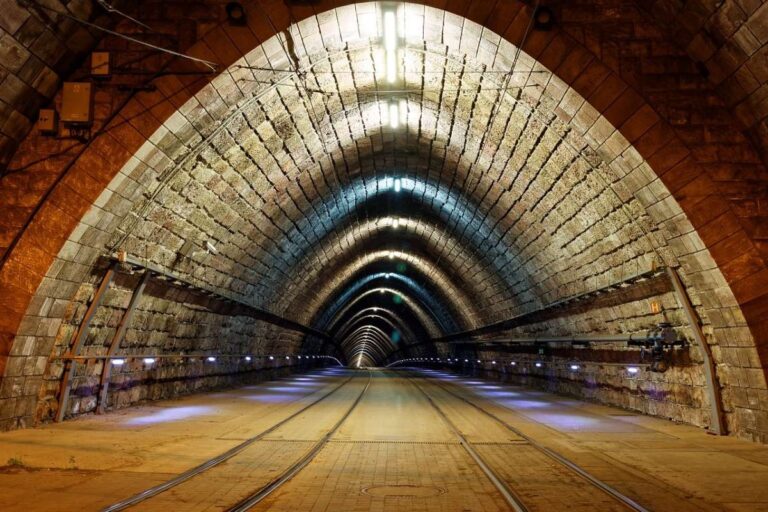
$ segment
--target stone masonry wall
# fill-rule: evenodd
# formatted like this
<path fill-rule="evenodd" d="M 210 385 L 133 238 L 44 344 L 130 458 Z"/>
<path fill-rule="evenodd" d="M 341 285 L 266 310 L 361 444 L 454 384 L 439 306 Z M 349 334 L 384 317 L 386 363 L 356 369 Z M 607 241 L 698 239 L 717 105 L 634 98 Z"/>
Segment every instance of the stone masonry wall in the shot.
<path fill-rule="evenodd" d="M 160 285 L 150 283 L 137 306 L 117 355 L 143 355 L 203 354 L 219 356 L 214 364 L 203 360 L 161 359 L 150 365 L 129 358 L 124 366 L 112 368 L 112 385 L 108 404 L 115 407 L 123 407 L 142 400 L 165 398 L 218 387 L 229 386 L 261 378 L 277 368 L 299 369 L 303 362 L 296 358 L 286 360 L 283 356 L 300 354 L 303 335 L 243 316 L 234 316 L 218 313 L 196 304 L 163 296 L 174 295 Z M 92 298 L 100 276 L 94 275 L 84 283 L 77 285 L 72 296 L 60 298 L 61 292 L 45 299 L 37 316 L 29 316 L 20 329 L 22 346 L 35 351 L 14 359 L 8 370 L 0 394 L 3 398 L 0 418 L 3 428 L 34 424 L 36 419 L 44 421 L 55 416 L 58 405 L 58 395 L 64 364 L 55 357 L 66 353 Z M 81 355 L 104 355 L 127 306 L 138 277 L 130 278 L 123 275 L 107 291 L 102 305 L 96 310 Z M 77 364 L 67 415 L 92 412 L 95 408 L 103 362 L 94 359 L 86 364 Z M 248 363 L 241 357 L 225 357 L 231 355 L 276 355 L 274 362 L 257 357 Z"/>
<path fill-rule="evenodd" d="M 474 203 L 469 203 L 470 210 L 479 213 L 463 220 L 456 219 L 452 227 L 463 244 L 476 244 L 466 233 L 474 234 L 480 218 L 491 224 L 505 222 L 511 240 L 516 240 L 518 231 L 508 229 L 516 224 L 514 214 L 506 219 L 502 214 L 510 204 L 516 204 L 528 218 L 526 232 L 520 246 L 532 263 L 527 266 L 521 265 L 529 282 L 516 283 L 513 276 L 487 271 L 473 292 L 475 296 L 482 297 L 483 315 L 482 320 L 489 321 L 514 313 L 520 304 L 534 306 L 568 293 L 559 286 L 567 283 L 569 258 L 565 254 L 584 254 L 576 264 L 580 273 L 571 292 L 609 283 L 612 276 L 619 275 L 629 266 L 624 263 L 645 259 L 649 248 L 643 244 L 650 239 L 668 263 L 684 265 L 686 282 L 700 307 L 700 314 L 711 326 L 712 341 L 718 344 L 718 360 L 729 365 L 730 379 L 727 384 L 739 389 L 729 396 L 743 396 L 738 406 L 746 418 L 735 423 L 747 436 L 760 429 L 767 412 L 759 406 L 768 402 L 753 400 L 766 388 L 759 357 L 754 353 L 754 341 L 736 302 L 717 264 L 707 250 L 707 244 L 717 235 L 713 229 L 702 231 L 703 243 L 697 232 L 703 210 L 724 217 L 719 224 L 734 228 L 726 236 L 741 237 L 737 224 L 729 224 L 729 206 L 707 201 L 707 206 L 700 208 L 695 223 L 686 216 L 676 200 L 694 197 L 697 202 L 703 188 L 696 164 L 687 164 L 681 170 L 677 165 L 688 157 L 687 148 L 676 144 L 666 148 L 662 142 L 674 139 L 666 126 L 647 108 L 639 106 L 642 102 L 637 94 L 612 78 L 606 78 L 609 73 L 589 57 L 583 60 L 569 53 L 571 47 L 559 34 L 536 34 L 525 49 L 533 56 L 541 58 L 555 73 L 555 77 L 543 73 L 527 76 L 528 82 L 515 84 L 522 87 L 530 85 L 528 100 L 545 112 L 544 119 L 550 120 L 556 115 L 560 122 L 569 125 L 570 132 L 562 133 L 562 124 L 550 126 L 530 121 L 530 131 L 521 138 L 520 152 L 523 158 L 515 162 L 516 169 L 525 179 L 526 185 L 505 198 L 499 199 L 489 192 L 498 188 L 487 186 L 497 179 L 508 185 L 515 173 L 501 173 L 502 167 L 487 166 L 481 151 L 466 139 L 475 139 L 467 134 L 476 134 L 467 127 L 487 119 L 489 99 L 476 96 L 477 102 L 460 101 L 452 97 L 443 98 L 441 108 L 428 108 L 430 101 L 425 101 L 421 113 L 441 112 L 453 110 L 461 114 L 456 121 L 429 122 L 428 127 L 436 133 L 431 144 L 447 155 L 443 162 L 435 159 L 447 172 L 440 176 L 444 181 L 469 183 Z M 141 187 L 150 187 L 162 172 L 171 167 L 189 147 L 210 134 L 214 122 L 224 117 L 234 97 L 250 90 L 243 86 L 233 87 L 227 76 L 205 90 L 193 104 L 188 104 L 178 113 L 164 101 L 163 95 L 173 96 L 174 87 L 153 94 L 141 95 L 144 109 L 135 104 L 127 112 L 130 126 L 121 130 L 121 141 L 150 138 L 150 142 L 137 152 L 117 181 L 111 181 L 109 194 L 102 196 L 73 234 L 52 268 L 43 270 L 47 275 L 26 313 L 29 317 L 37 317 L 41 322 L 25 326 L 25 333 L 34 328 L 34 334 L 18 335 L 5 375 L 29 371 L 29 376 L 36 379 L 41 357 L 46 356 L 45 346 L 53 341 L 48 347 L 49 354 L 60 329 L 65 329 L 66 322 L 39 313 L 48 306 L 46 299 L 57 298 L 68 300 L 80 293 L 82 282 L 88 278 L 95 256 L 104 250 L 122 219 L 132 208 Z M 196 234 L 211 235 L 220 227 L 211 225 L 203 215 L 190 216 L 192 228 L 185 223 L 188 219 L 173 205 L 183 205 L 202 214 L 206 207 L 230 211 L 224 207 L 237 178 L 232 172 L 243 149 L 229 143 L 221 147 L 232 150 L 223 155 L 215 155 L 212 151 L 205 154 L 214 158 L 199 167 L 208 169 L 215 164 L 215 173 L 223 177 L 207 176 L 205 183 L 212 192 L 200 193 L 196 200 L 177 201 L 178 197 L 187 194 L 184 183 L 176 184 L 176 189 L 161 197 L 151 216 L 138 217 L 143 224 L 135 236 L 137 250 L 148 248 L 158 262 L 166 263 L 165 255 L 173 254 L 182 238 L 178 233 L 188 229 Z M 245 135 L 252 144 L 267 142 L 265 152 L 262 147 L 256 155 L 258 164 L 269 158 L 277 163 L 266 175 L 265 190 L 270 182 L 282 192 L 298 192 L 305 185 L 294 172 L 299 163 L 306 163 L 304 151 L 298 144 L 301 130 L 294 131 L 288 150 L 276 143 L 291 126 L 308 129 L 309 120 L 305 112 L 298 112 L 296 118 L 291 121 L 294 111 L 285 115 L 263 116 L 256 129 Z M 306 241 L 317 240 L 307 225 L 308 213 L 318 204 L 298 194 L 282 194 L 280 201 L 265 201 L 263 231 L 248 240 L 266 241 L 268 249 L 257 254 L 265 259 L 253 268 L 275 268 L 289 270 L 302 267 L 303 260 L 296 258 L 290 259 L 280 249 L 280 238 L 291 224 L 302 226 L 297 233 L 306 235 Z M 388 135 L 370 136 L 371 140 L 351 135 L 360 133 L 359 111 L 352 109 L 353 113 L 345 121 L 353 128 L 343 135 L 348 145 L 333 149 L 331 162 L 321 161 L 315 169 L 315 174 L 308 173 L 316 183 L 317 195 L 329 201 L 337 201 L 337 196 L 327 196 L 328 190 L 339 190 L 333 182 L 324 179 L 342 171 L 366 175 L 375 174 L 377 161 L 370 157 L 373 153 L 350 148 L 363 139 L 362 147 L 402 147 L 402 140 Z M 563 169 L 562 154 L 554 158 L 558 165 L 546 165 L 558 147 L 559 137 L 575 143 L 577 148 L 589 146 L 596 152 L 589 155 L 600 166 L 600 160 L 609 165 L 612 191 L 595 186 L 586 177 L 587 186 L 571 195 L 574 199 L 561 202 L 562 209 L 556 214 L 549 213 L 568 192 L 555 187 L 549 177 L 555 176 Z M 509 57 L 513 52 L 491 34 L 483 33 L 480 27 L 449 17 L 441 27 L 430 27 L 429 36 L 456 42 L 452 37 L 461 34 L 462 48 L 476 48 L 475 61 L 491 57 L 502 47 L 499 55 Z M 213 274 L 204 270 L 204 263 L 189 271 L 198 281 L 210 284 L 242 290 L 244 279 L 239 282 L 232 277 L 249 276 L 252 284 L 260 282 L 257 277 L 248 274 L 250 267 L 241 264 L 241 257 L 233 257 L 229 265 L 220 265 L 230 271 Z M 455 276 L 472 269 L 473 275 L 478 275 L 483 264 L 491 268 L 493 262 L 478 263 L 471 252 L 460 244 L 447 245 L 448 236 L 441 243 L 445 248 L 445 263 Z M 564 236 L 552 238 L 568 249 L 557 258 L 548 258 L 552 254 L 538 250 L 537 234 L 545 235 L 550 233 L 536 223 L 548 217 Z M 637 204 L 637 208 L 631 208 L 649 228 L 649 233 L 637 233 L 633 224 L 622 225 L 625 217 L 612 212 L 614 192 L 625 202 Z M 747 278 L 753 272 L 759 272 L 759 259 L 747 251 L 740 255 L 733 255 L 735 263 L 723 269 L 730 277 Z M 66 184 L 88 209 L 92 205 L 83 196 L 101 193 L 100 181 L 71 179 Z M 332 277 L 316 268 L 314 275 L 296 274 L 302 278 L 313 277 L 302 286 L 294 286 L 294 290 L 312 293 L 330 286 Z M 218 57 L 236 52 L 239 41 L 218 37 L 208 48 Z M 670 169 L 678 170 L 672 175 L 683 177 L 673 183 L 673 192 L 684 190 L 674 197 L 656 175 Z M 125 151 L 116 142 L 97 145 L 101 152 L 122 161 Z M 218 240 L 223 247 L 230 241 L 231 254 L 250 253 L 236 234 L 227 239 Z M 304 305 L 307 296 L 296 293 L 281 304 L 285 311 L 296 312 L 296 304 Z M 331 40 L 338 34 L 346 31 L 347 16 L 341 16 L 344 27 L 336 27 L 331 23 L 323 23 L 322 28 Z M 530 204 L 524 192 L 531 188 L 535 191 L 546 189 L 549 193 Z M 27 398 L 34 383 L 11 383 L 13 389 L 22 389 Z M 343 249 L 332 261 L 342 269 L 347 263 Z M 313 26 L 308 35 L 310 45 L 317 42 L 320 29 Z M 526 301 L 513 301 L 509 298 L 522 291 L 531 290 Z M 286 65 L 280 58 L 274 59 L 279 52 L 274 44 L 266 48 L 275 62 Z M 630 124 L 624 131 L 626 138 L 616 130 L 618 117 Z M 328 117 L 337 120 L 332 114 L 345 113 L 343 106 L 332 102 L 333 112 L 328 112 Z M 163 243 L 151 247 L 149 241 L 163 229 Z M 46 166 L 49 178 L 62 168 L 50 161 Z M 305 254 L 301 244 L 290 246 L 291 256 Z M 101 94 L 104 105 L 119 105 L 109 94 Z M 20 408 L 22 414 L 17 414 L 15 404 L 12 408 L 16 418 L 28 417 L 26 404 Z M 101 172 L 102 168 L 97 163 L 98 159 L 91 154 L 92 172 Z M 740 244 L 732 244 L 718 249 L 718 258 Z M 586 203 L 591 210 L 583 217 L 573 217 Z M 477 169 L 490 175 L 476 180 L 470 178 Z M 155 131 L 156 121 L 171 117 L 160 131 Z M 31 158 L 29 152 L 19 156 L 20 163 L 27 164 Z M 532 150 L 538 138 L 545 141 L 538 152 Z M 434 158 L 433 152 L 423 151 L 417 158 Z M 606 242 L 597 247 L 587 243 L 591 238 Z M 274 106 L 270 108 L 296 109 L 297 102 L 293 101 L 290 106 Z M 580 86 L 583 96 L 570 88 L 569 84 Z M 345 92 L 353 92 L 355 84 L 346 83 Z M 413 120 L 421 128 L 420 119 L 430 119 L 427 114 Z M 199 318 L 201 322 L 219 326 L 211 319 Z M 760 182 L 760 172 L 751 173 L 755 182 Z M 603 111 L 612 112 L 610 120 L 600 115 Z M 346 157 L 350 152 L 355 165 L 350 166 Z M 59 248 L 46 246 L 47 251 L 56 254 Z M 641 155 L 641 151 L 653 159 L 646 163 Z M 590 237 L 579 229 L 593 229 Z M 34 136 L 29 143 L 32 148 L 39 138 Z M 424 165 L 425 172 L 436 171 L 428 165 Z M 508 27 L 499 27 L 497 32 L 506 33 Z M 621 115 L 608 108 L 615 104 Z M 590 44 L 590 37 L 576 38 Z M 174 334 L 162 339 L 176 339 L 180 337 Z M 278 279 L 277 284 L 285 287 L 285 280 Z M 393 165 L 384 158 L 384 168 Z M 203 179 L 201 170 L 193 179 Z M 229 217 L 215 215 L 219 222 Z M 515 23 L 509 23 L 509 30 L 514 32 Z M 482 252 L 485 248 L 480 244 L 475 252 Z M 531 60 L 525 57 L 526 65 L 533 66 Z M 32 170 L 24 175 L 29 178 L 36 171 Z M 575 34 L 572 20 L 568 29 Z M 152 314 L 162 316 L 161 308 Z M 595 82 L 591 89 L 583 84 Z M 232 332 L 237 336 L 243 334 L 236 329 Z M 693 208 L 689 200 L 683 206 Z M 702 155 L 695 152 L 695 158 L 700 159 Z M 170 211 L 175 215 L 163 218 Z M 62 207 L 70 211 L 65 201 Z M 34 266 L 34 262 L 26 261 L 27 265 Z M 734 163 L 726 158 L 724 164 Z M 714 164 L 709 170 L 716 172 Z M 558 328 L 555 323 L 547 327 Z M 461 157 L 466 152 L 471 157 Z M 604 216 L 607 220 L 597 221 Z"/>

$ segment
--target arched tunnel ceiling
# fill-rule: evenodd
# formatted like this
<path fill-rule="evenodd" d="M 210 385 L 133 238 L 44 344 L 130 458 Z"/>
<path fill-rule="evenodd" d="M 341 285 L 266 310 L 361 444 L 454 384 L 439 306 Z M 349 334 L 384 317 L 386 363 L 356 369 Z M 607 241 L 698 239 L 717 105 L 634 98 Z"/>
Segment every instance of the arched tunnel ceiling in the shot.
<path fill-rule="evenodd" d="M 664 191 L 638 193 L 654 180 L 652 171 L 620 134 L 547 69 L 491 31 L 457 16 L 419 5 L 368 3 L 307 18 L 248 53 L 172 115 L 124 169 L 124 175 L 141 174 L 140 186 L 127 198 L 117 198 L 121 215 L 110 218 L 108 252 L 123 251 L 154 262 L 205 286 L 235 294 L 244 301 L 305 323 L 316 321 L 331 298 L 374 262 L 394 257 L 424 280 L 464 330 L 486 324 L 622 279 L 654 264 L 673 263 L 666 239 L 676 235 L 659 227 L 670 212 L 649 209 Z M 387 78 L 383 11 L 397 12 L 397 78 L 390 84 Z M 564 98 L 579 111 L 567 123 Z"/>
<path fill-rule="evenodd" d="M 715 330 L 713 336 L 727 337 L 735 328 L 752 343 L 728 286 L 677 201 L 638 150 L 575 89 L 536 60 L 487 28 L 451 13 L 421 5 L 365 3 L 348 6 L 307 17 L 248 52 L 170 115 L 126 164 L 71 236 L 49 276 L 53 282 L 84 283 L 102 255 L 122 250 L 199 285 L 313 327 L 334 331 L 363 308 L 376 307 L 370 292 L 399 297 L 410 313 L 367 324 L 376 334 L 367 333 L 364 321 L 347 338 L 346 358 L 362 354 L 367 364 L 379 364 L 397 348 L 384 343 L 398 317 L 407 336 L 443 334 L 473 328 L 531 311 L 564 298 L 598 289 L 660 264 L 686 264 L 692 275 L 686 283 L 695 295 L 703 290 L 702 311 Z M 397 79 L 391 84 L 386 78 L 388 57 L 384 49 L 382 11 L 391 7 L 398 13 Z M 636 314 L 618 327 L 629 332 L 652 320 Z M 142 106 L 130 102 L 124 113 L 129 120 L 143 115 Z M 365 279 L 381 273 L 399 275 L 390 285 Z M 606 328 L 589 318 L 578 327 L 593 332 Z"/>
<path fill-rule="evenodd" d="M 427 18 L 446 21 L 433 27 L 418 5 L 405 19 L 400 78 L 391 86 L 383 77 L 382 13 L 373 3 L 358 7 L 353 31 L 321 35 L 323 17 L 307 19 L 288 31 L 305 83 L 286 73 L 265 71 L 290 69 L 291 63 L 278 38 L 272 39 L 214 81 L 214 87 L 176 114 L 153 139 L 167 155 L 181 157 L 161 173 L 149 199 L 136 204 L 120 225 L 110 247 L 157 261 L 215 288 L 227 288 L 260 307 L 308 322 L 348 273 L 393 251 L 406 262 L 421 268 L 437 289 L 449 290 L 454 309 L 469 315 L 470 327 L 500 319 L 623 277 L 649 266 L 666 241 L 637 201 L 629 199 L 619 180 L 629 162 L 606 163 L 574 129 L 556 119 L 550 94 L 563 94 L 565 86 L 533 60 L 480 27 L 437 12 Z M 201 247 L 208 240 L 217 248 L 216 255 L 197 250 L 180 262 L 178 252 L 188 240 Z M 514 63 L 516 71 L 503 92 L 504 74 Z M 390 104 L 399 111 L 398 127 L 391 126 Z M 612 135 L 607 125 L 589 137 Z M 206 131 L 212 114 L 222 121 Z M 414 240 L 400 247 L 406 234 Z M 392 218 L 403 222 L 395 231 Z"/>

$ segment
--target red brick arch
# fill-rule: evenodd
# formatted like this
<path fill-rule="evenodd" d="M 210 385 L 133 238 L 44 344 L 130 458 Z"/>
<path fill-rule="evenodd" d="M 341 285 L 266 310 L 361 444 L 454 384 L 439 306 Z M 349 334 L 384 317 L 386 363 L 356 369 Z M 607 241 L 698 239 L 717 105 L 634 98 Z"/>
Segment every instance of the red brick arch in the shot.
<path fill-rule="evenodd" d="M 701 160 L 705 157 L 694 153 L 677 128 L 664 120 L 654 107 L 585 45 L 560 29 L 547 32 L 533 31 L 522 49 L 571 86 L 624 135 L 647 161 L 677 201 L 712 255 L 734 293 L 754 337 L 765 371 L 768 358 L 768 269 L 754 238 L 737 215 L 735 200 L 745 197 L 741 182 L 722 182 L 714 173 L 738 176 L 738 164 L 724 162 L 713 168 Z M 10 353 L 17 329 L 37 288 L 67 238 L 102 191 L 127 161 L 169 116 L 209 82 L 211 78 L 166 76 L 156 81 L 157 91 L 137 94 L 112 121 L 113 128 L 94 141 L 68 169 L 47 197 L 39 191 L 28 191 L 42 205 L 20 234 L 0 272 L 0 306 L 4 312 L 0 317 L 0 375 L 4 370 L 6 356 Z M 275 34 L 273 28 L 258 12 L 267 11 L 279 31 L 289 26 L 291 16 L 283 3 L 277 0 L 245 1 L 249 25 L 241 28 L 222 23 L 207 31 L 189 51 L 193 55 L 216 61 L 224 68 Z M 521 42 L 532 11 L 523 2 L 507 1 L 444 0 L 420 2 L 467 18 L 499 34 L 516 46 Z M 294 7 L 291 18 L 298 20 L 353 2 L 324 0 L 312 7 Z M 758 180 L 768 181 L 765 170 L 761 165 Z"/>

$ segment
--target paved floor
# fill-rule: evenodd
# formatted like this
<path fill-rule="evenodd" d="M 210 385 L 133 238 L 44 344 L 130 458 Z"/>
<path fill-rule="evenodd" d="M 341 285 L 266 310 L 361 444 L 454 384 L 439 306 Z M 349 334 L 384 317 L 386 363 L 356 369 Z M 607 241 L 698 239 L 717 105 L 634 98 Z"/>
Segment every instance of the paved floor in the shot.
<path fill-rule="evenodd" d="M 254 510 L 297 511 L 490 511 L 510 509 L 501 494 L 459 442 L 446 420 L 456 426 L 485 462 L 531 511 L 628 510 L 623 505 L 532 445 L 529 440 L 558 453 L 651 511 L 768 511 L 768 447 L 734 439 L 709 436 L 695 428 L 531 390 L 433 372 L 418 374 L 372 370 L 370 386 L 348 417 L 344 416 L 368 383 L 369 372 L 330 370 L 228 391 L 194 396 L 38 428 L 0 434 L 0 499 L 0 510 L 49 511 L 98 510 L 167 480 L 249 439 L 327 395 L 229 460 L 131 508 L 135 510 L 226 510 L 277 478 L 318 443 L 332 426 L 342 420 L 340 427 L 305 468 L 255 506 Z M 514 431 L 461 399 L 465 399 L 504 420 Z"/>

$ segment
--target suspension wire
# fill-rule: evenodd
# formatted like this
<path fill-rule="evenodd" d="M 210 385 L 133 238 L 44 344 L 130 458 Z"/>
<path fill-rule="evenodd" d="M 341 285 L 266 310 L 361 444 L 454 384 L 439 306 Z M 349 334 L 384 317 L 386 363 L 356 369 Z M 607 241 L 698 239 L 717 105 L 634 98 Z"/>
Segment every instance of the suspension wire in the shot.
<path fill-rule="evenodd" d="M 101 26 L 65 12 L 63 12 L 43 4 L 36 0 L 21 0 L 26 3 L 25 7 L 31 14 L 35 14 L 29 8 L 30 2 L 36 7 L 57 15 L 64 17 L 82 25 L 137 44 L 147 47 L 181 58 L 202 64 L 208 68 L 214 73 L 217 69 L 218 63 L 195 57 L 144 41 L 139 39 Z"/>
<path fill-rule="evenodd" d="M 104 9 L 108 12 L 116 14 L 154 33 L 154 30 L 146 24 L 135 18 L 116 8 L 105 0 L 97 0 L 98 4 Z"/>
<path fill-rule="evenodd" d="M 548 71 L 538 70 L 495 70 L 489 69 L 481 71 L 452 71 L 448 70 L 444 71 L 421 71 L 420 74 L 425 75 L 434 75 L 457 74 L 473 75 L 474 74 L 483 75 L 490 74 L 488 75 L 529 74 L 548 74 Z M 275 69 L 258 66 L 236 64 L 232 66 L 232 70 L 239 69 L 248 69 L 256 71 L 263 71 L 283 73 L 295 73 L 291 70 Z M 314 75 L 330 75 L 353 74 L 360 73 L 357 71 L 347 71 L 343 70 L 333 71 L 321 71 L 311 70 Z M 415 48 L 407 48 L 412 51 Z M 383 92 L 390 92 L 389 89 Z"/>

